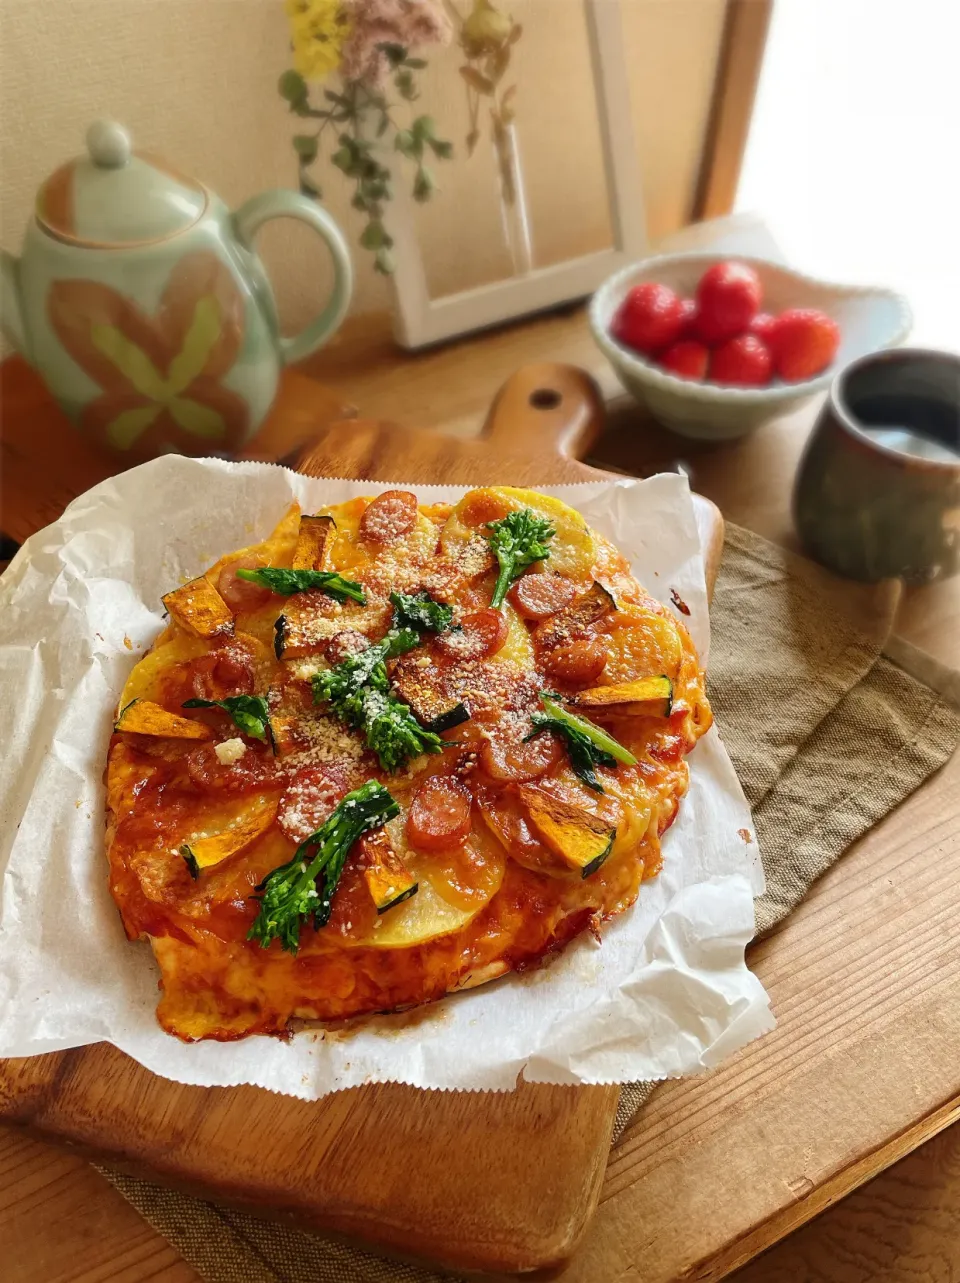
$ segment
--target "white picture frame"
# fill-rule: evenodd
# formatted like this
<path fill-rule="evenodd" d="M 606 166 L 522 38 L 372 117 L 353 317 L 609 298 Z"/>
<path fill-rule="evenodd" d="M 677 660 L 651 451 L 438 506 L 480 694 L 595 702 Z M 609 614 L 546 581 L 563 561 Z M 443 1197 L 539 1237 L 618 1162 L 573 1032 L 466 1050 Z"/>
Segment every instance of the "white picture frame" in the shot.
<path fill-rule="evenodd" d="M 605 173 L 607 178 L 613 244 L 609 248 L 540 268 L 533 268 L 481 286 L 431 299 L 411 201 L 399 182 L 385 222 L 394 243 L 394 332 L 397 342 L 406 349 L 419 349 L 458 335 L 584 297 L 592 293 L 608 276 L 648 253 L 639 158 L 632 122 L 628 71 L 622 27 L 621 0 L 584 0 Z"/>

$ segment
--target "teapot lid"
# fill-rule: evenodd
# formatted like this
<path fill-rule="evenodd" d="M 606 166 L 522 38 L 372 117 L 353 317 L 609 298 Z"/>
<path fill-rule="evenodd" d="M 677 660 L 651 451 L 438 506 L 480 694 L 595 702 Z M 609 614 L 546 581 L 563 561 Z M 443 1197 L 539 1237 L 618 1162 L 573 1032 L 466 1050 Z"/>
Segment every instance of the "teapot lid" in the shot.
<path fill-rule="evenodd" d="M 88 155 L 71 160 L 56 170 L 42 185 L 37 195 L 36 216 L 44 230 L 61 240 L 92 247 L 106 248 L 162 240 L 195 224 L 206 208 L 207 194 L 202 185 L 151 156 L 132 151 L 130 135 L 121 125 L 108 121 L 97 121 L 89 127 L 86 138 Z"/>

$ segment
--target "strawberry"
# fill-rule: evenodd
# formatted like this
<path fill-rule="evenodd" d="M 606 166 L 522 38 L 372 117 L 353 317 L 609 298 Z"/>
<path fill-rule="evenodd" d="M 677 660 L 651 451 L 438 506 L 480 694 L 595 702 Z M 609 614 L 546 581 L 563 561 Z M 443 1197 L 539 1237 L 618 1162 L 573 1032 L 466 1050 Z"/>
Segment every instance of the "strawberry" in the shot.
<path fill-rule="evenodd" d="M 698 317 L 696 301 L 690 298 L 681 300 L 682 317 L 680 339 L 690 339 L 696 337 L 696 325 Z"/>
<path fill-rule="evenodd" d="M 777 318 L 772 314 L 767 312 L 759 312 L 753 318 L 748 328 L 748 332 L 754 334 L 765 342 L 769 346 L 771 336 L 776 325 Z"/>
<path fill-rule="evenodd" d="M 760 338 L 751 334 L 744 334 L 728 340 L 713 352 L 710 363 L 710 380 L 716 383 L 743 386 L 763 386 L 770 382 L 772 371 L 772 358 L 769 350 Z"/>
<path fill-rule="evenodd" d="M 611 328 L 612 336 L 627 347 L 644 354 L 653 354 L 669 346 L 679 337 L 682 320 L 682 305 L 675 293 L 666 286 L 652 282 L 646 282 L 631 288 L 615 316 Z"/>
<path fill-rule="evenodd" d="M 665 351 L 660 358 L 660 363 L 663 368 L 682 378 L 702 380 L 706 377 L 710 354 L 706 346 L 694 340 L 680 340 Z"/>
<path fill-rule="evenodd" d="M 745 332 L 759 309 L 762 296 L 762 287 L 756 272 L 745 264 L 725 261 L 712 265 L 702 276 L 697 289 L 696 298 L 698 313 L 697 328 L 699 337 L 709 345 L 713 346 Z"/>
<path fill-rule="evenodd" d="M 812 378 L 827 368 L 836 356 L 840 341 L 840 329 L 836 322 L 822 311 L 815 309 L 787 309 L 777 317 L 769 342 L 776 372 L 784 381 L 795 382 Z"/>

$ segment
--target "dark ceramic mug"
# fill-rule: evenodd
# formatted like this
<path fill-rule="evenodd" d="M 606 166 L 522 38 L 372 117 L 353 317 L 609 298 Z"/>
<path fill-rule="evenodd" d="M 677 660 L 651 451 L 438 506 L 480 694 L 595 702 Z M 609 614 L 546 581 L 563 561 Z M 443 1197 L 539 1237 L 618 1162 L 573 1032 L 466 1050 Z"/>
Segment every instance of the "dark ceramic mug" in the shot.
<path fill-rule="evenodd" d="M 871 581 L 892 577 L 922 584 L 960 571 L 960 357 L 928 349 L 899 349 L 871 354 L 851 363 L 835 377 L 800 464 L 794 491 L 794 519 L 804 547 L 819 562 L 849 578 Z"/>

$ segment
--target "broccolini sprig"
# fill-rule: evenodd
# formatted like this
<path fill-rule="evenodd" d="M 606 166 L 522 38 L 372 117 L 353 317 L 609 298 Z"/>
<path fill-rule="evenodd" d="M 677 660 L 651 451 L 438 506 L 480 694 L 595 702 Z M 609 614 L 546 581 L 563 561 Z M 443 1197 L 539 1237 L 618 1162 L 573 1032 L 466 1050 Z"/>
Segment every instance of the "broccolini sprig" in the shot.
<path fill-rule="evenodd" d="M 413 595 L 400 592 L 392 592 L 389 599 L 394 607 L 393 628 L 410 628 L 421 632 L 442 633 L 451 627 L 453 619 L 453 609 L 449 606 L 436 601 L 427 591 L 422 591 Z"/>
<path fill-rule="evenodd" d="M 514 511 L 498 521 L 487 523 L 490 547 L 498 562 L 500 568 L 491 603 L 494 608 L 500 607 L 512 583 L 530 564 L 550 557 L 548 542 L 557 533 L 548 520 L 537 516 L 532 510 L 527 508 Z"/>
<path fill-rule="evenodd" d="M 312 916 L 314 929 L 320 929 L 330 920 L 333 896 L 352 846 L 364 832 L 379 827 L 399 814 L 399 806 L 387 789 L 376 781 L 369 781 L 346 795 L 321 827 L 300 845 L 289 862 L 273 870 L 256 888 L 259 911 L 246 936 L 266 949 L 274 939 L 279 939 L 284 950 L 295 955 L 298 951 L 301 927 Z"/>
<path fill-rule="evenodd" d="M 386 661 L 411 649 L 419 643 L 419 634 L 410 628 L 391 629 L 382 641 L 355 655 L 350 655 L 331 669 L 315 674 L 312 679 L 314 703 L 328 703 L 330 712 L 350 728 L 365 732 L 366 746 L 375 753 L 383 770 L 394 771 L 418 755 L 441 752 L 445 746 L 440 736 L 421 727 L 409 707 L 391 693 Z"/>
<path fill-rule="evenodd" d="M 594 769 L 597 765 L 615 767 L 618 761 L 628 765 L 636 765 L 637 758 L 611 736 L 596 725 L 567 711 L 548 695 L 542 693 L 541 699 L 545 712 L 532 714 L 531 720 L 535 728 L 524 740 L 529 740 L 545 732 L 551 732 L 562 738 L 565 743 L 572 769 L 587 786 L 600 793 L 604 791 Z"/>
<path fill-rule="evenodd" d="M 294 569 L 267 566 L 255 569 L 239 569 L 236 573 L 239 578 L 263 586 L 280 595 L 288 595 L 311 590 L 319 590 L 335 600 L 342 602 L 349 599 L 361 605 L 367 604 L 362 584 L 346 579 L 336 572 L 307 569 Z"/>
<path fill-rule="evenodd" d="M 268 742 L 276 754 L 276 747 L 270 720 L 269 706 L 264 698 L 258 696 L 238 695 L 219 700 L 209 700 L 195 697 L 182 703 L 182 708 L 218 707 L 228 714 L 239 729 L 253 738 Z"/>

